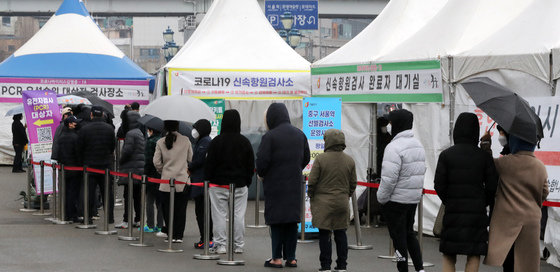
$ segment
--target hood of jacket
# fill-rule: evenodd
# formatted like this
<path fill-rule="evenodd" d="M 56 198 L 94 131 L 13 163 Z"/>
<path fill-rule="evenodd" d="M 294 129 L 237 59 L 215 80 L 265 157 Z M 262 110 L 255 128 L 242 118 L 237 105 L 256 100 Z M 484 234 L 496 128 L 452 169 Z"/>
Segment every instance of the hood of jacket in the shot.
<path fill-rule="evenodd" d="M 226 110 L 224 113 L 221 126 L 221 133 L 235 133 L 239 134 L 241 131 L 241 119 L 238 111 L 233 109 L 231 110 Z"/>
<path fill-rule="evenodd" d="M 344 133 L 340 130 L 336 129 L 330 129 L 325 132 L 324 136 L 325 144 L 325 152 L 328 151 L 342 151 L 346 148 L 345 141 L 345 137 Z"/>
<path fill-rule="evenodd" d="M 413 114 L 409 111 L 404 109 L 400 109 L 400 110 L 391 111 L 389 114 L 389 118 L 388 118 L 391 123 L 392 130 L 391 133 L 392 136 L 396 136 L 399 133 L 403 131 L 412 129 L 413 125 Z"/>
<path fill-rule="evenodd" d="M 127 113 L 128 125 L 128 129 L 130 130 L 141 127 L 140 126 L 140 122 L 139 124 L 138 120 L 141 117 L 139 113 L 135 111 L 128 111 Z"/>
<path fill-rule="evenodd" d="M 281 124 L 286 123 L 290 124 L 290 119 L 288 111 L 284 103 L 272 103 L 269 107 L 266 114 L 266 122 L 269 129 L 271 130 L 280 125 Z"/>
<path fill-rule="evenodd" d="M 478 145 L 480 129 L 478 118 L 475 114 L 466 112 L 462 112 L 457 118 L 453 132 L 453 139 L 455 144 L 465 144 Z"/>
<path fill-rule="evenodd" d="M 199 135 L 199 139 L 201 139 L 205 137 L 210 135 L 212 129 L 211 124 L 208 120 L 204 119 L 201 119 L 197 121 L 193 126 L 198 132 L 200 136 Z"/>
<path fill-rule="evenodd" d="M 511 154 L 515 154 L 519 152 L 520 151 L 525 151 L 534 152 L 536 145 L 530 143 L 514 135 L 510 134 L 509 137 L 509 144 L 511 152 Z"/>

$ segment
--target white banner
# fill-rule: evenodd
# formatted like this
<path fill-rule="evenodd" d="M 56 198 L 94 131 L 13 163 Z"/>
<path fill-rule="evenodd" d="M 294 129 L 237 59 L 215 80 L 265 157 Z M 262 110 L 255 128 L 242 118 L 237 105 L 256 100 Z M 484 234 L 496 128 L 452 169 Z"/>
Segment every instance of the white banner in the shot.
<path fill-rule="evenodd" d="M 310 96 L 309 83 L 309 71 L 291 70 L 246 70 L 192 69 L 178 69 L 170 68 L 168 82 L 168 95 L 174 95 L 175 94 L 215 98 L 222 97 L 253 98 L 278 98 Z"/>

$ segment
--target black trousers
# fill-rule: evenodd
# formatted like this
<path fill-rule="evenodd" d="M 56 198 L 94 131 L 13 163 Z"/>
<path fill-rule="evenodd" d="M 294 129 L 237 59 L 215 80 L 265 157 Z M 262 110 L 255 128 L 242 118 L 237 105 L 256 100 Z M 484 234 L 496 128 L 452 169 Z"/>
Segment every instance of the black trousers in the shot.
<path fill-rule="evenodd" d="M 12 171 L 16 171 L 23 170 L 22 164 L 23 162 L 23 158 L 22 154 L 23 154 L 24 145 L 20 144 L 14 144 L 13 146 L 15 153 L 14 159 L 13 162 L 13 166 Z"/>
<path fill-rule="evenodd" d="M 146 223 L 149 228 L 153 228 L 157 226 L 160 230 L 164 225 L 163 220 L 163 211 L 162 202 L 160 196 L 159 188 L 158 184 L 147 184 L 146 201 L 146 215 L 147 221 Z M 156 209 L 153 208 L 155 204 Z"/>
<path fill-rule="evenodd" d="M 332 262 L 332 236 L 333 232 L 336 245 L 337 254 L 337 258 L 336 262 L 339 269 L 346 269 L 347 264 L 348 252 L 348 244 L 346 232 L 346 229 L 336 230 L 333 231 L 324 229 L 319 229 L 319 236 L 320 258 L 321 268 L 324 269 L 330 270 Z"/>
<path fill-rule="evenodd" d="M 135 212 L 134 221 L 135 222 L 139 222 L 140 220 L 140 216 L 142 211 L 141 208 L 141 185 L 139 184 L 134 183 L 133 186 L 133 197 L 132 195 L 134 214 Z M 124 207 L 123 220 L 124 222 L 128 222 L 128 206 L 129 200 L 128 189 L 128 185 L 124 185 L 124 190 L 123 194 L 124 202 Z"/>
<path fill-rule="evenodd" d="M 99 187 L 99 191 L 102 197 L 104 204 L 106 200 L 104 195 L 105 185 L 105 174 L 88 173 L 89 178 L 88 199 L 89 216 L 91 217 L 97 213 L 96 200 L 96 188 Z M 108 216 L 108 223 L 114 223 L 114 203 L 113 182 L 110 181 L 108 191 L 109 189 L 109 199 L 108 199 L 109 207 Z M 98 169 L 106 169 L 103 167 L 91 167 Z"/>
<path fill-rule="evenodd" d="M 511 248 L 506 257 L 502 266 L 504 272 L 514 272 L 514 251 L 515 243 Z"/>
<path fill-rule="evenodd" d="M 175 193 L 174 212 L 173 233 L 174 234 L 170 235 L 168 230 L 169 222 L 170 196 L 170 192 L 160 192 L 161 197 L 164 211 L 163 213 L 165 225 L 162 230 L 162 232 L 166 233 L 173 239 L 182 239 L 184 233 L 186 222 L 186 212 L 188 201 L 188 193 L 178 192 Z"/>
<path fill-rule="evenodd" d="M 80 190 L 83 179 L 81 173 L 76 173 L 69 176 L 67 171 L 66 182 L 66 192 L 65 196 L 66 200 L 65 206 L 66 212 L 66 216 L 65 220 L 75 220 L 81 214 L 78 209 L 81 206 L 79 202 L 81 198 L 80 195 Z"/>
<path fill-rule="evenodd" d="M 200 235 L 200 241 L 204 241 L 204 196 L 203 194 L 196 197 L 194 197 L 195 207 L 195 213 Z M 211 209 L 209 206 L 209 214 L 210 218 L 209 225 L 209 241 L 213 241 L 213 226 L 211 214 Z"/>
<path fill-rule="evenodd" d="M 398 272 L 408 272 L 408 254 L 409 252 L 416 271 L 423 270 L 423 265 L 422 256 L 419 244 L 415 234 L 413 230 L 414 218 L 417 204 L 405 204 L 393 202 L 390 201 L 383 206 L 383 211 L 387 224 L 390 236 L 394 244 L 397 263 Z"/>
<path fill-rule="evenodd" d="M 270 230 L 272 249 L 272 259 L 282 259 L 286 260 L 291 261 L 296 259 L 297 235 L 298 231 L 298 223 L 286 223 L 282 224 L 270 224 Z"/>

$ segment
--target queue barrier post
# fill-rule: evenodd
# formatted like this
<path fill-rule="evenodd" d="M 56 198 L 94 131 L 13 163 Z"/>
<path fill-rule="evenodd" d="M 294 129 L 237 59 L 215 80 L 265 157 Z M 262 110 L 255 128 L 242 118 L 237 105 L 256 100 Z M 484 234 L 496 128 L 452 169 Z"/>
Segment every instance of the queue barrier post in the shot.
<path fill-rule="evenodd" d="M 349 250 L 350 249 L 357 250 L 372 250 L 374 246 L 370 245 L 364 245 L 362 244 L 362 240 L 359 215 L 357 200 L 356 193 L 355 191 L 352 196 L 352 204 L 354 216 L 354 221 L 356 236 L 356 245 L 348 245 Z"/>
<path fill-rule="evenodd" d="M 269 226 L 265 225 L 261 225 L 260 222 L 260 218 L 259 214 L 260 208 L 260 196 L 261 186 L 261 182 L 259 182 L 259 178 L 255 175 L 256 182 L 256 186 L 255 205 L 255 221 L 254 225 L 247 225 L 248 228 L 255 228 L 257 229 L 262 228 L 266 228 Z"/>
<path fill-rule="evenodd" d="M 104 223 L 103 230 L 97 231 L 96 230 L 95 234 L 100 235 L 112 235 L 117 234 L 117 230 L 109 230 L 109 211 L 110 207 L 109 203 L 110 177 L 110 170 L 106 168 L 104 178 L 105 185 L 104 188 L 103 206 L 104 210 Z"/>
<path fill-rule="evenodd" d="M 244 265 L 246 261 L 240 260 L 234 260 L 234 236 L 235 200 L 235 184 L 231 183 L 229 186 L 229 208 L 228 215 L 229 219 L 228 226 L 227 254 L 228 260 L 219 260 L 216 262 L 220 265 L 227 265 L 231 266 L 236 265 Z"/>
<path fill-rule="evenodd" d="M 209 249 L 209 243 L 210 223 L 210 209 L 209 186 L 209 181 L 205 179 L 204 184 L 204 232 L 203 236 L 204 240 L 204 254 L 196 254 L 192 257 L 195 259 L 202 260 L 218 260 L 220 257 L 214 254 L 210 254 Z"/>
<path fill-rule="evenodd" d="M 365 225 L 361 226 L 363 228 L 370 228 L 372 227 L 371 222 L 371 198 L 372 196 L 370 187 L 366 187 L 367 198 L 366 217 L 366 221 Z M 370 169 L 368 174 L 369 177 L 371 174 L 371 170 Z M 371 179 L 369 179 L 370 182 L 368 183 L 371 183 Z M 359 215 L 358 213 L 358 217 L 359 219 Z"/>
<path fill-rule="evenodd" d="M 56 171 L 56 163 L 52 163 L 51 165 L 52 171 L 52 200 L 51 198 L 52 206 L 52 217 L 45 218 L 45 220 L 50 221 L 54 224 L 58 221 L 58 217 L 57 219 L 58 214 L 57 207 L 58 209 L 57 200 L 58 202 L 57 183 L 56 176 L 57 178 Z"/>
<path fill-rule="evenodd" d="M 128 194 L 128 198 L 127 203 L 128 207 L 127 211 L 128 215 L 127 217 L 128 225 L 128 236 L 118 236 L 119 241 L 120 240 L 127 241 L 134 241 L 139 239 L 139 237 L 137 237 L 133 236 L 134 221 L 133 216 L 133 187 L 134 183 L 132 174 L 130 171 L 128 174 L 128 184 L 127 188 Z"/>
<path fill-rule="evenodd" d="M 36 209 L 31 208 L 32 203 L 31 200 L 31 186 L 33 174 L 33 170 L 34 166 L 31 164 L 31 160 L 27 159 L 27 183 L 26 187 L 27 191 L 26 199 L 27 197 L 26 205 L 23 206 L 25 207 L 18 210 L 21 212 L 35 212 L 38 210 Z"/>
<path fill-rule="evenodd" d="M 306 240 L 305 233 L 306 223 L 305 219 L 306 207 L 306 181 L 305 177 L 302 178 L 301 189 L 301 211 L 300 220 L 300 231 L 301 235 L 300 239 L 297 240 L 298 243 L 303 243 L 303 244 L 315 242 L 312 240 Z"/>
<path fill-rule="evenodd" d="M 423 201 L 425 193 L 423 188 L 419 204 L 418 205 L 418 233 L 417 231 L 418 236 L 418 240 L 420 247 L 420 251 L 422 255 L 423 259 L 424 258 L 423 249 L 423 209 L 424 211 L 423 205 Z M 423 266 L 426 267 L 432 267 L 435 265 L 432 263 L 423 261 Z M 409 266 L 413 266 L 413 262 L 409 260 Z"/>
<path fill-rule="evenodd" d="M 44 208 L 44 166 L 44 162 L 42 159 L 40 162 L 40 207 L 40 208 L 38 213 L 34 213 L 33 215 L 38 216 L 47 216 L 51 214 L 52 213 L 45 213 Z"/>
<path fill-rule="evenodd" d="M 117 137 L 116 139 L 115 150 L 115 156 L 114 167 L 115 171 L 118 171 L 120 166 L 119 164 L 120 158 L 121 149 L 120 148 L 120 141 Z M 118 199 L 117 196 L 117 186 L 113 186 L 114 208 L 115 207 L 119 207 L 123 206 L 122 199 Z M 113 185 L 117 184 L 119 177 L 115 176 L 113 181 Z"/>
<path fill-rule="evenodd" d="M 149 247 L 153 246 L 153 245 L 145 243 L 144 240 L 144 224 L 145 220 L 146 198 L 146 181 L 147 177 L 146 175 L 142 175 L 141 184 L 141 207 L 140 230 L 140 234 L 139 243 L 133 243 L 129 244 L 130 246 L 141 247 Z"/>
<path fill-rule="evenodd" d="M 55 223 L 59 225 L 64 225 L 74 223 L 71 221 L 66 221 L 66 176 L 64 166 L 63 164 L 59 164 L 59 169 L 58 167 L 59 175 L 59 180 L 60 192 L 59 196 L 60 202 L 59 200 L 60 212 L 60 219 Z"/>
<path fill-rule="evenodd" d="M 167 226 L 168 231 L 167 232 L 168 236 L 167 241 L 168 239 L 168 248 L 166 249 L 158 249 L 159 252 L 170 253 L 179 253 L 184 251 L 181 249 L 173 249 L 172 247 L 173 233 L 174 215 L 175 195 L 176 188 L 175 187 L 175 179 L 173 178 L 169 181 L 170 189 L 170 193 L 169 191 L 170 196 L 169 205 L 169 222 L 169 226 Z"/>
<path fill-rule="evenodd" d="M 97 227 L 96 225 L 88 223 L 90 222 L 89 207 L 89 175 L 87 170 L 87 166 L 84 165 L 83 170 L 83 209 L 84 207 L 83 216 L 83 224 L 75 226 L 77 227 L 75 228 L 84 229 L 93 229 Z"/>

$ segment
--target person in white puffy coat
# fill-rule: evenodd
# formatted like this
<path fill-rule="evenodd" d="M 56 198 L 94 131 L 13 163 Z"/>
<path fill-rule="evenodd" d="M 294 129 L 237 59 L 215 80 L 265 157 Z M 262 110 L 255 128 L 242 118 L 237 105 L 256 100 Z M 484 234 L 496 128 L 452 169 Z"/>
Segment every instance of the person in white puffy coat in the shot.
<path fill-rule="evenodd" d="M 420 142 L 415 138 L 412 130 L 413 114 L 405 109 L 391 112 L 389 118 L 393 139 L 387 146 L 383 157 L 381 182 L 377 195 L 378 200 L 383 206 L 383 213 L 387 222 L 389 233 L 394 245 L 398 271 L 408 271 L 408 254 L 409 252 L 416 271 L 424 271 L 420 247 L 413 230 L 414 219 L 417 205 L 421 198 L 426 167 L 425 162 L 425 151 Z"/>

